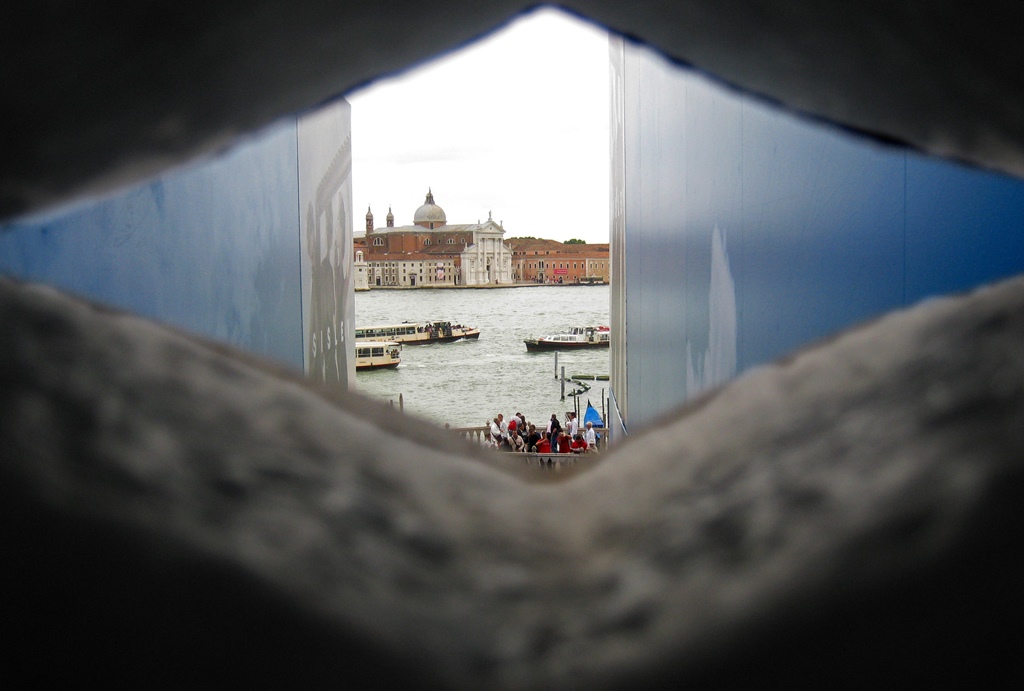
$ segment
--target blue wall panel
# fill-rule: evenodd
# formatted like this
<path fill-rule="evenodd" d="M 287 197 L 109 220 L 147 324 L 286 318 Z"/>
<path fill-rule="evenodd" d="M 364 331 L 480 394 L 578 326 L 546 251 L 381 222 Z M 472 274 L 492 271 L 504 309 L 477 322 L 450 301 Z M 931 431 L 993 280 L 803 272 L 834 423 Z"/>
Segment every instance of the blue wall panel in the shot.
<path fill-rule="evenodd" d="M 218 158 L 162 178 L 122 194 L 54 216 L 10 224 L 0 229 L 0 272 L 55 285 L 84 296 L 246 348 L 300 368 L 303 364 L 296 127 L 294 121 L 276 128 Z"/>
<path fill-rule="evenodd" d="M 907 300 L 911 303 L 927 297 L 968 290 L 980 284 L 1008 277 L 1024 271 L 1024 182 L 1000 175 L 969 169 L 915 155 L 908 155 L 907 172 L 907 254 L 906 277 Z"/>
<path fill-rule="evenodd" d="M 624 102 L 613 109 L 613 132 L 621 131 L 621 152 L 613 139 L 613 167 L 621 164 L 625 214 L 620 241 L 625 264 L 625 302 L 617 328 L 626 332 L 626 357 L 613 360 L 612 386 L 628 429 L 642 428 L 706 388 L 847 327 L 929 296 L 963 290 L 1024 271 L 1024 182 L 870 143 L 839 130 L 802 120 L 671 65 L 641 47 L 626 44 L 619 65 L 613 49 L 613 72 Z"/>
<path fill-rule="evenodd" d="M 743 171 L 741 186 L 726 192 L 742 206 L 741 216 L 723 230 L 728 241 L 730 264 L 736 278 L 739 321 L 738 371 L 776 358 L 815 339 L 899 305 L 902 301 L 902 213 L 903 155 L 857 142 L 836 132 L 798 122 L 794 118 L 733 97 L 744 116 L 740 158 Z M 714 118 L 714 109 L 708 109 L 707 117 Z M 731 204 L 720 196 L 718 203 Z"/>

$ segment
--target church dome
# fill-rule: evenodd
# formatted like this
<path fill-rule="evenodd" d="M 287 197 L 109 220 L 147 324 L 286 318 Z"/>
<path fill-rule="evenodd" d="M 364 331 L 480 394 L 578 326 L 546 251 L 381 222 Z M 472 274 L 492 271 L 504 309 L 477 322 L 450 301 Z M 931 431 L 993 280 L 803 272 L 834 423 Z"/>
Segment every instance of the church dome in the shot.
<path fill-rule="evenodd" d="M 414 224 L 419 225 L 425 225 L 426 227 L 433 228 L 446 224 L 446 218 L 444 210 L 439 206 L 435 204 L 432 193 L 428 188 L 428 193 L 426 196 L 425 203 L 416 210 L 413 220 Z"/>

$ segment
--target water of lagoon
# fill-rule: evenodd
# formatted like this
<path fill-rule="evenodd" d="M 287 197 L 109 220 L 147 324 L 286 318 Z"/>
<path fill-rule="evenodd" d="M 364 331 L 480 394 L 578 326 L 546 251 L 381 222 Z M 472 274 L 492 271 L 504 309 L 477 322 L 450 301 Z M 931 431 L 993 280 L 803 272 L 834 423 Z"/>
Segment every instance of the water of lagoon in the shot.
<path fill-rule="evenodd" d="M 373 290 L 355 295 L 355 327 L 411 322 L 445 320 L 481 328 L 479 340 L 403 347 L 402 362 L 397 369 L 357 372 L 356 381 L 359 393 L 384 402 L 404 399 L 404 412 L 454 427 L 480 426 L 500 413 L 522 412 L 528 421 L 545 425 L 553 412 L 561 418 L 576 406 L 572 396 L 560 401 L 560 383 L 555 377 L 555 354 L 550 352 L 528 353 L 523 340 L 562 331 L 574 326 L 609 325 L 609 286 L 599 286 L 547 286 L 482 289 L 433 289 Z M 607 375 L 609 371 L 609 349 L 558 353 L 558 365 L 568 377 L 576 374 Z M 603 391 L 606 397 L 608 381 L 591 381 L 591 389 L 580 396 L 580 411 L 585 410 L 588 398 L 600 412 Z M 574 388 L 572 383 L 566 383 L 566 395 Z"/>

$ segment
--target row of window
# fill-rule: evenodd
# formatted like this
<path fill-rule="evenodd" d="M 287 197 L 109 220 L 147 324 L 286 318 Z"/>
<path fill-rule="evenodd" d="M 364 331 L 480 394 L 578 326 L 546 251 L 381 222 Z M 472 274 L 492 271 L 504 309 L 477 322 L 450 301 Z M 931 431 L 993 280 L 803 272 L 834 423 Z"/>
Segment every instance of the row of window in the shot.
<path fill-rule="evenodd" d="M 426 246 L 431 245 L 431 239 L 425 238 L 423 243 L 425 247 Z M 448 238 L 445 244 L 454 244 L 454 239 Z M 461 238 L 461 244 L 466 245 L 466 240 Z"/>
<path fill-rule="evenodd" d="M 531 251 L 521 250 L 519 251 L 513 251 L 514 256 L 527 256 L 528 254 L 531 256 L 537 256 L 542 254 L 549 255 L 553 252 L 551 250 L 539 251 Z"/>
<path fill-rule="evenodd" d="M 387 273 L 396 273 L 396 267 L 401 263 L 403 272 L 407 272 L 408 262 L 370 262 L 368 265 L 374 268 L 384 268 Z M 603 269 L 607 268 L 607 262 L 591 262 L 589 265 L 584 262 L 572 262 L 572 269 L 577 270 L 581 268 L 588 269 Z M 556 262 L 550 262 L 547 268 L 569 268 L 569 262 L 558 262 L 556 267 Z M 527 268 L 538 269 L 544 269 L 545 265 L 543 261 L 527 263 Z M 443 267 L 450 270 L 453 262 L 443 262 Z M 428 262 L 426 268 L 436 268 L 436 263 Z M 420 261 L 417 266 L 422 271 L 426 262 Z M 471 260 L 471 265 L 475 265 L 475 260 Z M 509 264 L 507 258 L 505 264 Z"/>
<path fill-rule="evenodd" d="M 527 268 L 540 269 L 545 269 L 544 261 L 527 263 Z M 591 262 L 588 268 L 597 269 L 602 269 L 606 268 L 606 262 Z M 569 263 L 564 261 L 564 267 L 562 262 L 559 262 L 556 267 L 554 262 L 551 262 L 547 268 L 569 268 Z M 586 268 L 583 262 L 572 262 L 572 269 Z"/>
<path fill-rule="evenodd" d="M 410 266 L 410 262 L 370 262 L 369 265 L 372 268 L 396 268 L 400 263 L 404 271 Z M 426 264 L 426 268 L 438 268 L 439 265 L 444 268 L 452 268 L 452 262 L 448 261 L 446 262 L 429 262 Z M 426 262 L 420 261 L 418 264 L 418 268 L 423 269 Z"/>
<path fill-rule="evenodd" d="M 430 260 L 414 261 L 377 261 L 369 262 L 368 265 L 372 267 L 382 267 L 409 266 L 416 265 L 419 267 L 425 267 L 448 266 L 452 266 L 452 261 L 439 262 Z"/>
<path fill-rule="evenodd" d="M 390 326 L 371 328 L 356 329 L 355 334 L 355 339 L 392 339 L 398 336 L 415 335 L 417 330 L 415 325 L 400 325 L 398 326 Z"/>
<path fill-rule="evenodd" d="M 379 247 L 385 245 L 385 238 L 381 237 L 375 237 L 373 240 L 373 245 Z M 423 246 L 428 246 L 432 244 L 431 238 L 425 238 L 423 242 Z M 448 238 L 445 243 L 450 245 L 455 243 L 453 238 Z M 467 243 L 465 238 L 463 238 L 459 240 L 462 245 L 466 245 Z"/>

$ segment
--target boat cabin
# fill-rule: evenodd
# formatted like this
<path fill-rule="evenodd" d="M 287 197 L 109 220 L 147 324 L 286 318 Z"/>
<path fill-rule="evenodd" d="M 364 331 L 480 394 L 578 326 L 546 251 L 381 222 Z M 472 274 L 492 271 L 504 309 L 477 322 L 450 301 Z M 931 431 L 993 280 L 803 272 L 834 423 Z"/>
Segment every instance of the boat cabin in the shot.
<path fill-rule="evenodd" d="M 364 341 L 355 343 L 356 357 L 356 371 L 362 371 L 381 368 L 396 368 L 401 362 L 400 354 L 402 347 L 400 343 L 392 341 Z"/>

